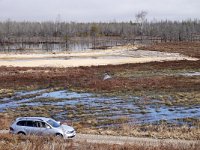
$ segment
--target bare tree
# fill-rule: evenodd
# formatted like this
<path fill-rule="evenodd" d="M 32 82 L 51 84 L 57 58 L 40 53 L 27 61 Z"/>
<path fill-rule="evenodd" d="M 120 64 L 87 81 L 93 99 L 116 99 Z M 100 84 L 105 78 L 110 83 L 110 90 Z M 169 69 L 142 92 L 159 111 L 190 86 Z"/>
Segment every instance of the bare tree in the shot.
<path fill-rule="evenodd" d="M 64 22 L 60 22 L 58 18 L 56 22 L 17 22 L 9 20 L 0 23 L 0 35 L 2 40 L 7 37 L 13 37 L 17 39 L 36 37 L 43 38 L 47 37 L 52 38 L 56 36 L 64 40 L 68 40 L 69 38 L 81 36 L 82 37 L 90 36 L 93 38 L 93 42 L 96 43 L 96 37 L 99 36 L 108 36 L 108 37 L 112 36 L 116 37 L 127 38 L 139 36 L 144 36 L 161 37 L 165 41 L 186 41 L 191 40 L 193 35 L 200 35 L 200 20 L 173 21 L 167 21 L 169 20 L 161 21 L 157 21 L 151 22 L 146 19 L 147 12 L 142 11 L 142 12 L 137 13 L 135 17 L 136 21 L 135 23 L 131 22 L 124 22 L 90 23 Z"/>
<path fill-rule="evenodd" d="M 140 12 L 139 12 L 135 15 L 136 23 L 143 23 L 146 19 L 146 17 L 148 13 L 146 11 L 142 11 Z"/>
<path fill-rule="evenodd" d="M 148 13 L 145 11 L 140 11 L 142 12 L 138 12 L 135 16 L 136 22 L 139 26 L 140 30 L 140 34 L 143 35 L 144 33 L 144 25 L 147 20 L 146 21 L 146 17 Z"/>

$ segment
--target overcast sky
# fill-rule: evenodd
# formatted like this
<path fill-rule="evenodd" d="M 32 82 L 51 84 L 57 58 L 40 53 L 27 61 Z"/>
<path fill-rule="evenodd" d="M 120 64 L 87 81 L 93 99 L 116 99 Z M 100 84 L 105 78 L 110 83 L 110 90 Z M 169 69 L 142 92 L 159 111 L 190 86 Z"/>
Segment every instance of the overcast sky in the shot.
<path fill-rule="evenodd" d="M 135 14 L 140 11 L 143 10 L 148 12 L 147 18 L 150 20 L 156 19 L 157 20 L 166 20 L 164 19 L 173 20 L 183 20 L 191 18 L 192 19 L 200 19 L 200 0 L 0 0 L 0 21 L 3 21 L 9 18 L 9 19 L 17 21 L 55 21 L 57 17 L 62 21 L 90 22 L 95 21 L 101 22 L 114 21 L 130 21 L 135 19 Z"/>

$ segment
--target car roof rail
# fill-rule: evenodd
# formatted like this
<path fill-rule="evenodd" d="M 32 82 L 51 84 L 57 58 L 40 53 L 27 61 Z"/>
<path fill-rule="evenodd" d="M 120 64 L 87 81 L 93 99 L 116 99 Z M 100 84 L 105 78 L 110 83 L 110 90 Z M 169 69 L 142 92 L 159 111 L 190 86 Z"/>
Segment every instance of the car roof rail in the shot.
<path fill-rule="evenodd" d="M 31 117 L 20 117 L 15 120 L 31 120 L 44 121 L 43 119 Z"/>

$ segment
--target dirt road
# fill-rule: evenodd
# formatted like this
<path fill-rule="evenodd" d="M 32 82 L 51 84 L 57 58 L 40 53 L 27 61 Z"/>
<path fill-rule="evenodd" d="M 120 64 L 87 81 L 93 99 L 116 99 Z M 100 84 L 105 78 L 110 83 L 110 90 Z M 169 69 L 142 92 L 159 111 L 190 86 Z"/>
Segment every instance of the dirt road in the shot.
<path fill-rule="evenodd" d="M 144 138 L 133 137 L 123 136 L 119 136 L 101 135 L 83 134 L 77 134 L 75 138 L 74 139 L 75 141 L 80 142 L 96 143 L 103 144 L 125 144 L 136 145 L 134 144 L 140 145 L 144 145 L 157 146 L 161 144 L 164 145 L 173 145 L 175 148 L 176 146 L 180 148 L 180 146 L 184 148 L 186 148 L 192 145 L 194 145 L 200 142 L 200 141 L 185 140 L 169 139 L 162 139 Z M 0 130 L 0 134 L 4 134 L 8 133 L 8 130 Z"/>
<path fill-rule="evenodd" d="M 184 147 L 188 147 L 189 145 L 193 145 L 199 142 L 200 141 L 190 141 L 184 140 L 166 139 L 162 139 L 144 138 L 133 137 L 123 136 L 116 136 L 100 135 L 82 134 L 77 134 L 75 140 L 80 141 L 85 141 L 89 143 L 96 143 L 113 144 L 130 144 L 146 145 L 157 146 L 161 144 L 163 145 L 167 145 L 169 144 L 175 146 L 180 147 L 180 145 Z"/>

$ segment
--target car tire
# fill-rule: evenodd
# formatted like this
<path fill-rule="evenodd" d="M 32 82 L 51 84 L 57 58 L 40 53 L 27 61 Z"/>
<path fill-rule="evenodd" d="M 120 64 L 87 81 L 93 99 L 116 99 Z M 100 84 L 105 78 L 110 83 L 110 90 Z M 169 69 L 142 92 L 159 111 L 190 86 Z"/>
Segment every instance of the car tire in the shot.
<path fill-rule="evenodd" d="M 58 132 L 55 136 L 59 138 L 63 138 L 63 135 L 59 133 Z"/>
<path fill-rule="evenodd" d="M 25 133 L 20 131 L 21 132 L 16 133 L 19 135 L 27 135 Z"/>

